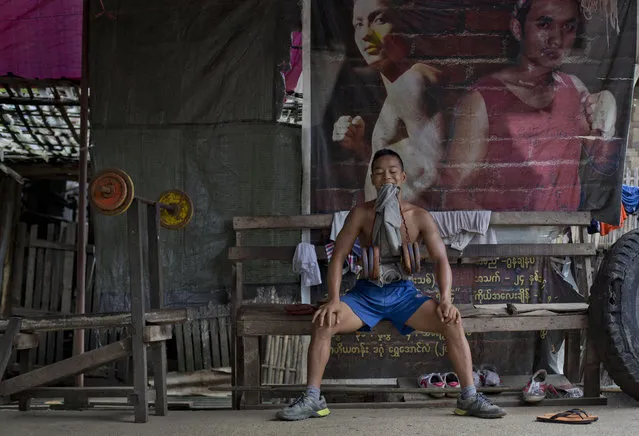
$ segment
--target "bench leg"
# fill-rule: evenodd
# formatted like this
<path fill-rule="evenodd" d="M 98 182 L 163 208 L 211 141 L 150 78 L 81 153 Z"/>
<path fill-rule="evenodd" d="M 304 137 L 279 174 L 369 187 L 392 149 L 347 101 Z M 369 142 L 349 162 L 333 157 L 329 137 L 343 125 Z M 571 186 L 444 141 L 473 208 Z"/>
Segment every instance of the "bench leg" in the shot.
<path fill-rule="evenodd" d="M 127 212 L 127 222 L 129 242 L 130 288 L 131 302 L 133 375 L 133 380 L 135 399 L 135 423 L 147 423 L 148 417 L 147 378 L 148 373 L 147 362 L 147 347 L 144 341 L 143 333 L 145 325 L 145 289 L 142 276 L 143 268 L 143 241 L 141 229 L 140 200 L 134 199 Z"/>
<path fill-rule="evenodd" d="M 565 335 L 564 356 L 564 373 L 570 382 L 574 383 L 578 383 L 580 380 L 581 332 L 580 330 L 567 331 Z"/>
<path fill-rule="evenodd" d="M 599 397 L 601 394 L 600 379 L 600 360 L 598 356 L 594 345 L 594 341 L 589 332 L 586 345 L 586 356 L 584 368 L 584 396 L 589 397 Z"/>
<path fill-rule="evenodd" d="M 31 369 L 31 356 L 30 349 L 18 350 L 18 356 L 20 367 L 20 374 L 28 373 Z M 27 395 L 20 395 L 18 402 L 20 411 L 26 411 L 30 410 L 31 404 L 31 398 Z"/>
<path fill-rule="evenodd" d="M 156 395 L 155 404 L 155 414 L 158 416 L 166 416 L 168 412 L 167 387 L 167 372 L 166 349 L 166 345 L 165 340 L 152 344 L 152 354 L 154 378 L 155 390 Z"/>
<path fill-rule="evenodd" d="M 242 337 L 242 345 L 243 358 L 242 362 L 243 366 L 243 371 L 241 375 L 241 384 L 245 386 L 259 386 L 261 383 L 261 371 L 260 364 L 259 341 L 259 337 Z M 245 392 L 241 395 L 244 399 L 244 404 L 248 406 L 261 404 L 261 396 L 259 392 Z"/>

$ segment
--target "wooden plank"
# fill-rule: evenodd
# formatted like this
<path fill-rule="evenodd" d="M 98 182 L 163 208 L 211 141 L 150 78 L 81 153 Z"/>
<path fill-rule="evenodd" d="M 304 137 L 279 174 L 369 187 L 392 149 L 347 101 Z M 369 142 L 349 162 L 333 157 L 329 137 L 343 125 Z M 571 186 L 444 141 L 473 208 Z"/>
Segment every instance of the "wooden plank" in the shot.
<path fill-rule="evenodd" d="M 167 367 L 166 342 L 164 341 L 152 344 L 151 349 L 153 355 L 152 359 L 153 363 L 155 390 L 156 395 L 154 408 L 155 410 L 155 414 L 159 416 L 166 416 L 168 413 L 167 377 Z"/>
<path fill-rule="evenodd" d="M 35 278 L 36 271 L 35 268 L 37 253 L 36 248 L 29 248 L 28 250 L 26 284 L 25 289 L 24 308 L 35 308 L 33 305 Z M 29 237 L 30 241 L 37 239 L 37 225 L 31 225 L 29 232 Z"/>
<path fill-rule="evenodd" d="M 265 229 L 315 229 L 330 228 L 332 224 L 332 214 L 318 214 L 314 215 L 278 216 L 238 216 L 233 218 L 233 229 L 236 231 L 242 230 Z"/>
<path fill-rule="evenodd" d="M 191 324 L 192 328 L 193 346 L 194 351 L 193 355 L 194 361 L 194 367 L 195 371 L 203 369 L 202 346 L 202 337 L 200 329 L 200 324 L 199 320 L 194 320 Z"/>
<path fill-rule="evenodd" d="M 60 310 L 62 314 L 69 314 L 72 309 L 72 297 L 73 287 L 72 289 L 75 267 L 75 253 L 72 251 L 66 251 L 63 256 L 61 305 Z M 77 223 L 70 223 L 66 226 L 64 239 L 65 243 L 73 245 L 75 243 Z M 64 357 L 63 352 L 64 349 L 63 344 L 64 333 L 60 333 L 57 338 L 56 343 L 56 360 L 60 360 Z M 93 336 L 89 331 L 89 337 Z"/>
<path fill-rule="evenodd" d="M 48 399 L 55 398 L 78 397 L 87 398 L 99 398 L 122 397 L 126 397 L 134 393 L 133 387 L 125 386 L 94 386 L 90 387 L 42 387 L 30 389 L 16 395 L 20 397 L 27 395 L 32 398 L 44 398 Z"/>
<path fill-rule="evenodd" d="M 449 260 L 454 263 L 461 257 L 470 259 L 474 258 L 517 257 L 550 256 L 591 256 L 596 254 L 596 246 L 590 242 L 582 244 L 475 244 L 467 246 L 462 253 L 449 248 L 447 250 Z M 295 252 L 296 246 L 239 246 L 229 247 L 227 258 L 232 262 L 239 262 L 255 260 L 271 260 L 291 262 Z M 327 260 L 325 247 L 317 245 L 315 249 L 318 260 Z M 422 262 L 430 263 L 431 259 L 427 256 L 423 256 Z M 429 253 L 423 245 L 420 249 L 420 253 Z"/>
<path fill-rule="evenodd" d="M 19 223 L 18 232 L 16 243 L 16 248 L 14 258 L 14 264 L 12 278 L 12 306 L 19 306 L 22 304 L 23 286 L 25 278 L 25 253 L 27 242 L 27 223 Z"/>
<path fill-rule="evenodd" d="M 268 229 L 319 229 L 330 228 L 332 224 L 332 214 L 316 214 L 311 215 L 271 216 L 237 216 L 233 218 L 233 227 L 234 231 L 243 230 Z M 588 212 L 492 212 L 490 225 L 515 225 L 519 226 L 538 225 L 547 225 L 551 226 L 560 225 L 570 225 L 589 226 L 592 215 Z"/>
<path fill-rule="evenodd" d="M 22 331 L 38 331 L 43 332 L 47 331 L 72 330 L 87 328 L 97 329 L 100 328 L 121 327 L 131 325 L 131 313 L 127 312 L 116 312 L 112 313 L 76 314 L 64 314 L 39 318 L 24 318 L 22 324 Z M 183 322 L 188 319 L 193 319 L 192 311 L 186 308 L 180 309 L 158 309 L 147 312 L 145 315 L 146 322 L 152 324 L 170 324 Z M 8 320 L 4 319 L 0 319 L 0 331 L 4 331 L 8 324 Z"/>
<path fill-rule="evenodd" d="M 544 303 L 540 304 L 511 304 L 516 309 L 518 313 L 524 313 L 542 310 L 561 313 L 576 312 L 580 312 L 587 311 L 589 307 L 589 303 Z M 506 311 L 507 304 L 476 304 L 472 306 L 480 311 L 486 310 L 492 313 L 501 314 Z M 466 315 L 463 312 L 462 315 Z"/>
<path fill-rule="evenodd" d="M 240 311 L 237 323 L 237 336 L 294 335 L 308 335 L 312 333 L 311 315 L 291 315 L 287 313 L 282 305 L 244 305 Z M 463 320 L 465 331 L 470 332 L 513 331 L 560 330 L 583 329 L 587 328 L 587 314 L 560 314 L 533 316 L 507 316 L 500 316 L 465 318 Z M 383 321 L 374 328 L 373 333 L 397 333 L 389 322 Z"/>
<path fill-rule="evenodd" d="M 232 371 L 231 378 L 231 382 L 234 386 L 238 384 L 241 377 L 241 371 L 243 371 L 243 365 L 241 365 L 243 358 L 241 348 L 241 343 L 236 331 L 236 322 L 231 323 L 231 334 L 232 338 L 231 347 L 231 365 Z M 231 297 L 231 315 L 233 320 L 237 320 L 237 313 L 243 302 L 243 266 L 242 262 L 236 262 L 232 268 L 232 272 L 235 285 Z M 240 406 L 242 396 L 235 392 L 232 392 L 232 409 L 237 410 Z M 242 231 L 236 231 L 236 246 L 239 247 L 244 244 Z"/>
<path fill-rule="evenodd" d="M 160 250 L 160 221 L 160 208 L 158 204 L 147 205 L 147 219 L 148 253 L 150 295 L 150 307 L 153 309 L 161 309 L 164 305 L 164 290 L 162 276 L 162 272 Z M 154 409 L 157 416 L 165 416 L 168 412 L 167 383 L 167 369 L 166 340 L 151 345 L 153 372 L 156 395 Z M 168 327 L 169 339 L 172 333 L 172 326 L 168 325 L 160 326 L 148 326 L 144 329 L 161 328 L 165 333 Z"/>
<path fill-rule="evenodd" d="M 29 241 L 29 247 L 64 251 L 69 251 L 73 252 L 77 251 L 77 246 L 73 244 L 57 242 L 49 240 L 34 239 Z M 87 245 L 87 254 L 95 254 L 95 246 L 91 245 Z"/>
<path fill-rule="evenodd" d="M 255 337 L 244 337 L 242 340 L 242 349 L 244 358 L 243 363 L 244 366 L 240 383 L 240 385 L 245 386 L 255 385 L 258 386 L 261 384 L 260 379 L 260 363 L 259 342 L 259 338 Z M 243 395 L 245 405 L 255 405 L 260 403 L 260 392 L 245 392 Z"/>
<path fill-rule="evenodd" d="M 192 372 L 195 370 L 193 357 L 194 353 L 193 346 L 193 335 L 192 326 L 191 322 L 187 322 L 183 324 L 183 332 L 185 356 L 185 364 L 186 372 Z"/>
<path fill-rule="evenodd" d="M 491 215 L 490 225 L 495 225 L 508 226 L 512 225 L 521 226 L 530 226 L 535 225 L 542 226 L 546 225 L 551 226 L 569 226 L 573 225 L 580 226 L 586 226 L 590 225 L 591 219 L 591 212 L 492 212 Z"/>
<path fill-rule="evenodd" d="M 52 254 L 50 249 L 44 249 L 44 265 L 42 283 L 42 298 L 40 307 L 44 310 L 50 310 L 49 304 L 51 293 L 51 287 L 52 271 L 53 267 L 52 262 Z M 52 333 L 47 333 L 42 335 L 40 346 L 38 348 L 38 362 L 45 364 L 51 363 L 49 359 L 46 358 L 46 353 L 49 341 L 52 340 Z M 51 223 L 47 225 L 47 231 L 46 236 L 48 241 L 53 241 L 55 237 L 55 225 Z"/>
<path fill-rule="evenodd" d="M 581 352 L 580 348 L 581 344 L 581 332 L 577 330 L 573 331 L 570 331 L 565 334 L 564 353 L 564 373 L 571 383 L 577 383 L 581 382 L 580 377 L 580 360 Z"/>
<path fill-rule="evenodd" d="M 142 230 L 141 203 L 135 198 L 127 211 L 128 244 L 132 330 L 131 340 L 133 363 L 133 384 L 135 393 L 134 420 L 138 423 L 146 423 L 148 419 L 147 374 L 147 360 L 146 345 L 144 341 L 145 313 L 146 303 L 145 305 L 146 292 L 142 276 L 144 269 L 143 236 Z"/>
<path fill-rule="evenodd" d="M 185 364 L 185 355 L 183 333 L 183 324 L 176 324 L 174 327 L 175 330 L 176 346 L 178 366 L 178 372 L 182 373 L 186 371 Z"/>
<path fill-rule="evenodd" d="M 38 347 L 39 343 L 39 339 L 37 335 L 33 334 L 25 333 L 18 333 L 14 338 L 13 345 L 14 349 L 19 350 L 29 350 Z"/>
<path fill-rule="evenodd" d="M 229 345 L 228 338 L 228 334 L 227 330 L 229 326 L 229 316 L 218 316 L 219 329 L 220 347 L 220 352 L 221 366 L 224 367 L 230 366 Z"/>
<path fill-rule="evenodd" d="M 211 340 L 212 362 L 212 367 L 217 368 L 222 367 L 220 351 L 220 343 L 218 321 L 217 316 L 209 320 L 210 336 Z"/>
<path fill-rule="evenodd" d="M 129 338 L 106 346 L 99 349 L 94 350 L 39 368 L 4 381 L 0 385 L 0 396 L 11 395 L 39 386 L 72 376 L 76 374 L 85 372 L 103 365 L 110 362 L 124 357 L 129 354 L 131 347 L 131 342 Z"/>
<path fill-rule="evenodd" d="M 149 325 L 144 327 L 143 332 L 143 339 L 145 343 L 157 342 L 162 341 L 170 340 L 172 337 L 172 325 Z"/>
<path fill-rule="evenodd" d="M 211 342 L 209 326 L 209 321 L 206 319 L 200 319 L 200 327 L 202 342 L 202 348 L 203 366 L 205 370 L 211 368 Z"/>
<path fill-rule="evenodd" d="M 0 338 L 0 380 L 2 380 L 11 356 L 15 339 L 20 330 L 22 319 L 13 316 L 9 321 L 9 325 L 7 330 Z"/>
<path fill-rule="evenodd" d="M 42 309 L 54 312 L 58 309 L 56 304 L 52 301 L 54 297 L 54 288 L 56 284 L 54 280 L 54 270 L 55 258 L 52 250 L 45 250 L 45 271 L 43 287 L 43 294 Z M 39 352 L 42 352 L 40 360 L 47 364 L 54 362 L 55 352 L 55 332 L 48 332 L 46 335 L 46 343 L 39 347 Z M 47 240 L 54 241 L 56 237 L 56 225 L 51 223 L 47 225 Z"/>
<path fill-rule="evenodd" d="M 597 353 L 594 336 L 593 332 L 589 329 L 587 333 L 586 344 L 586 348 L 584 370 L 584 396 L 597 397 L 601 395 L 601 385 L 600 387 L 601 379 L 601 361 Z"/>
<path fill-rule="evenodd" d="M 18 350 L 18 357 L 20 368 L 20 374 L 25 374 L 30 372 L 32 364 L 32 359 L 31 355 L 30 350 L 27 349 L 23 350 Z M 19 410 L 22 411 L 26 411 L 30 409 L 31 403 L 29 395 L 24 395 L 19 398 L 18 402 Z"/>
<path fill-rule="evenodd" d="M 160 225 L 159 221 L 160 211 L 159 205 L 156 204 L 152 205 L 147 205 L 147 223 L 148 245 L 148 259 L 150 291 L 150 307 L 153 309 L 161 309 L 164 305 L 164 290 L 162 272 L 162 267 L 160 251 Z"/>

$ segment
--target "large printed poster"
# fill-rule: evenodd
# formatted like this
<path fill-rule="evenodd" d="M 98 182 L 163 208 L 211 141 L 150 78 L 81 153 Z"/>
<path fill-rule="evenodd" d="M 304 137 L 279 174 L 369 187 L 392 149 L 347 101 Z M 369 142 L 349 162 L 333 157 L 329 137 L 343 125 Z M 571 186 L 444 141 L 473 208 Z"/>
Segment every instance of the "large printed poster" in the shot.
<path fill-rule="evenodd" d="M 402 191 L 403 198 L 432 211 L 479 210 L 504 211 L 591 211 L 597 220 L 618 224 L 621 202 L 621 185 L 634 82 L 637 10 L 633 0 L 312 0 L 311 39 L 312 213 L 344 211 L 376 196 L 370 181 L 370 162 L 376 150 L 389 147 L 401 154 L 408 179 Z M 571 264 L 549 259 L 528 257 L 499 259 L 483 264 L 453 266 L 453 296 L 455 303 L 527 303 L 583 301 L 570 276 Z M 341 357 L 326 368 L 329 376 L 370 373 L 381 377 L 396 373 L 400 360 L 404 376 L 449 368 L 441 338 L 415 334 L 399 339 L 378 335 L 337 338 L 331 353 Z M 502 362 L 504 373 L 526 373 L 533 366 L 557 370 L 556 354 L 562 342 L 562 332 L 539 332 L 509 334 L 473 334 L 469 339 L 475 360 Z M 435 297 L 438 291 L 429 267 L 412 279 L 420 291 Z M 365 361 L 372 359 L 378 362 L 373 367 Z"/>
<path fill-rule="evenodd" d="M 325 0 L 312 2 L 311 67 L 313 174 L 313 212 L 345 211 L 359 202 L 375 198 L 368 165 L 376 149 L 392 148 L 403 157 L 408 178 L 403 198 L 431 210 L 548 211 L 592 211 L 597 219 L 616 224 L 620 209 L 620 187 L 632 96 L 636 41 L 636 2 L 628 0 L 445 0 Z"/>

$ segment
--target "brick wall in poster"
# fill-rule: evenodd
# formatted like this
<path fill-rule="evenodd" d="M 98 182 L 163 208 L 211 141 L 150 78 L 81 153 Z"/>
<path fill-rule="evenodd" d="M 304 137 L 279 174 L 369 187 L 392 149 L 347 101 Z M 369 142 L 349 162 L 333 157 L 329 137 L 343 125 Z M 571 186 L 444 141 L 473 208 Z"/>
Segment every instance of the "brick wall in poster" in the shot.
<path fill-rule="evenodd" d="M 362 187 L 370 154 L 370 149 L 360 156 L 331 142 L 332 124 L 342 114 L 361 115 L 366 122 L 368 140 L 385 96 L 385 91 L 377 73 L 366 67 L 354 44 L 351 22 L 352 2 L 322 1 L 322 7 L 313 7 L 313 53 L 329 50 L 341 41 L 346 47 L 346 59 L 324 113 L 323 124 L 313 127 L 312 192 L 312 211 L 319 213 L 348 209 L 363 201 Z M 414 0 L 402 2 L 406 11 L 411 11 L 423 31 L 408 35 L 414 46 L 414 58 L 442 69 L 443 85 L 437 97 L 446 118 L 449 133 L 452 111 L 457 101 L 467 87 L 480 78 L 513 62 L 518 48 L 509 31 L 509 22 L 515 0 Z M 632 31 L 632 37 L 624 37 L 623 9 L 619 1 L 622 35 L 612 32 L 603 19 L 595 18 L 585 23 L 585 32 L 577 42 L 562 70 L 578 76 L 593 93 L 604 87 L 614 93 L 618 101 L 618 131 L 626 131 L 631 105 L 625 100 L 633 66 L 635 46 L 634 25 L 626 25 L 625 29 Z M 331 92 L 331 89 L 313 89 L 312 94 Z M 313 68 L 322 69 L 322 61 L 313 62 Z"/>

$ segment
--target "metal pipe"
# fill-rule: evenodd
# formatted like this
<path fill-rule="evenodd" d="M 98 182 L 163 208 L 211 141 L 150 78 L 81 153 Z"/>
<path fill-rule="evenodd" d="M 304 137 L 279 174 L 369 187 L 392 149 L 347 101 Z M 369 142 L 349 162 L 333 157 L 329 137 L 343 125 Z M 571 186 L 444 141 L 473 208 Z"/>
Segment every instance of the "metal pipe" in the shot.
<path fill-rule="evenodd" d="M 77 288 L 76 299 L 76 313 L 81 314 L 85 313 L 86 267 L 87 223 L 87 200 L 88 144 L 89 78 L 89 30 L 90 4 L 89 0 L 83 0 L 82 29 L 82 60 L 80 102 L 80 113 L 79 176 L 79 190 L 76 265 L 76 284 Z M 73 344 L 73 356 L 84 353 L 84 330 L 75 330 Z M 84 377 L 82 373 L 75 376 L 75 385 L 81 388 L 84 384 Z"/>

